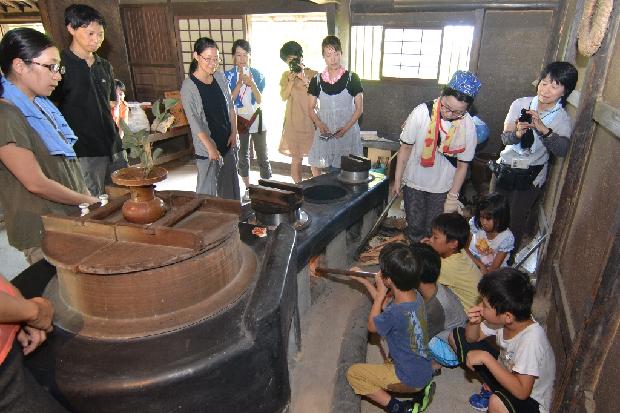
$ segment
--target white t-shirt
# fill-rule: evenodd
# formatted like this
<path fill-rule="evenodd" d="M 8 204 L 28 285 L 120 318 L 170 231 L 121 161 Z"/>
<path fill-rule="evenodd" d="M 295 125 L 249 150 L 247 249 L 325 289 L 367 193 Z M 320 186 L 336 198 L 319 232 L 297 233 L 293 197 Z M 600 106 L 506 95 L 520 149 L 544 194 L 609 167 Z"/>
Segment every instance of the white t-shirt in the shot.
<path fill-rule="evenodd" d="M 243 107 L 237 109 L 237 114 L 242 117 L 249 120 L 255 112 L 258 105 L 253 105 L 251 97 L 252 97 L 252 90 L 250 86 L 246 85 L 242 85 L 240 89 L 239 93 Z M 254 133 L 258 132 L 259 120 L 259 116 L 257 116 L 255 120 L 250 127 L 249 133 Z M 266 131 L 265 118 L 263 113 L 262 122 L 262 130 Z"/>
<path fill-rule="evenodd" d="M 537 144 L 533 145 L 534 151 L 524 155 L 518 154 L 514 148 L 521 145 L 519 143 L 512 145 L 507 145 L 500 155 L 502 162 L 510 165 L 515 158 L 527 158 L 530 165 L 540 165 L 544 164 L 548 161 L 549 157 L 548 151 L 542 142 L 537 142 Z M 568 114 L 564 109 L 560 109 L 551 122 L 544 122 L 545 111 L 540 113 L 541 118 L 547 127 L 552 128 L 554 133 L 570 138 L 572 130 L 572 121 Z M 510 108 L 505 120 L 505 124 L 513 124 L 521 116 L 521 109 L 529 109 L 532 101 L 535 97 L 524 97 L 516 100 L 511 104 Z M 535 133 L 535 140 L 539 141 L 540 137 Z"/>
<path fill-rule="evenodd" d="M 515 245 L 515 239 L 513 233 L 508 229 L 498 233 L 494 239 L 488 239 L 485 231 L 475 225 L 475 219 L 472 217 L 469 222 L 470 230 L 472 237 L 469 249 L 472 254 L 484 264 L 488 266 L 493 262 L 498 252 L 504 252 L 508 253 L 514 249 Z M 509 255 L 507 255 L 501 265 L 502 266 L 507 266 Z"/>
<path fill-rule="evenodd" d="M 402 142 L 413 145 L 412 151 L 404 170 L 403 177 L 405 185 L 412 188 L 432 193 L 441 193 L 448 192 L 452 185 L 456 169 L 439 151 L 436 152 L 434 165 L 430 167 L 424 167 L 419 164 L 424 147 L 424 142 L 430 122 L 429 110 L 426 104 L 422 103 L 415 108 L 408 117 L 400 138 Z M 461 120 L 464 124 L 466 137 L 465 150 L 456 155 L 457 160 L 469 162 L 473 159 L 477 142 L 476 130 L 472 119 L 468 113 Z M 441 119 L 442 128 L 446 131 L 450 129 L 452 122 Z M 440 145 L 442 144 L 446 135 L 440 131 Z"/>
<path fill-rule="evenodd" d="M 488 336 L 495 335 L 497 344 L 500 350 L 499 362 L 508 370 L 519 374 L 528 375 L 536 377 L 530 397 L 539 403 L 541 413 L 548 413 L 550 407 L 555 376 L 555 361 L 554 354 L 545 332 L 540 324 L 535 321 L 510 340 L 504 338 L 503 328 L 496 330 L 489 328 L 485 323 L 481 323 L 481 331 Z"/>

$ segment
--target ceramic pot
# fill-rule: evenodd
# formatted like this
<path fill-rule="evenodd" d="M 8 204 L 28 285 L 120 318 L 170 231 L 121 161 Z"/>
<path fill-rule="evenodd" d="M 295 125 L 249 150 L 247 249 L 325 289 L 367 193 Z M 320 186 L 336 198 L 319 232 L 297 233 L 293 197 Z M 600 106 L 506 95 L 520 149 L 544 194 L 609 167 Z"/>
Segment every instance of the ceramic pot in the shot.
<path fill-rule="evenodd" d="M 155 196 L 154 188 L 154 184 L 163 180 L 167 177 L 167 170 L 157 166 L 153 168 L 146 177 L 144 167 L 133 166 L 118 170 L 112 173 L 111 178 L 114 183 L 121 186 L 128 186 L 131 196 L 123 205 L 122 209 L 123 217 L 130 222 L 140 224 L 148 224 L 155 221 L 164 215 L 166 211 L 166 207 L 164 203 L 159 197 Z"/>

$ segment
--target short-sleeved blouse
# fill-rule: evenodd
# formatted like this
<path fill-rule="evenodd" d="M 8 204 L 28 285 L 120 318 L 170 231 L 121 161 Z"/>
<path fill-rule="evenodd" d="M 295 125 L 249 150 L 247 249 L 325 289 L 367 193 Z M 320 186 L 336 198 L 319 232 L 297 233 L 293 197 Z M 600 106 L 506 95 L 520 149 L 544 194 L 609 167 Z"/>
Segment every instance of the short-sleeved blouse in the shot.
<path fill-rule="evenodd" d="M 308 89 L 308 93 L 316 97 L 319 96 L 321 89 L 328 95 L 336 95 L 343 91 L 346 88 L 350 95 L 354 97 L 363 92 L 362 84 L 359 76 L 355 73 L 351 72 L 351 78 L 349 82 L 349 71 L 345 71 L 339 80 L 335 83 L 331 84 L 322 80 L 319 81 L 320 75 L 312 77 Z M 320 81 L 320 87 L 318 86 Z"/>
<path fill-rule="evenodd" d="M 17 249 L 22 250 L 40 246 L 43 234 L 42 215 L 50 213 L 66 215 L 71 213 L 80 214 L 77 206 L 62 204 L 47 200 L 28 191 L 20 181 L 0 161 L 0 202 L 5 210 L 6 226 L 9 243 Z M 36 131 L 31 127 L 19 109 L 7 102 L 0 99 L 0 147 L 14 143 L 17 147 L 29 150 L 33 153 L 45 176 L 73 190 L 84 194 L 88 193 L 78 160 L 50 154 Z"/>

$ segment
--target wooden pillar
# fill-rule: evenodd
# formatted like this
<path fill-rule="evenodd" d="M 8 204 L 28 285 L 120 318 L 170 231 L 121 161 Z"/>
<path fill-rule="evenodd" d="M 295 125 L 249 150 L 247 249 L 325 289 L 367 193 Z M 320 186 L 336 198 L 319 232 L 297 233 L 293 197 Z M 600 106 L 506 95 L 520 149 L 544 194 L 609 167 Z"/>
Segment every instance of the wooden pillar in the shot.
<path fill-rule="evenodd" d="M 129 63 L 125 37 L 121 21 L 119 7 L 119 0 L 98 1 L 94 0 L 80 0 L 80 4 L 86 4 L 98 10 L 106 20 L 105 39 L 97 54 L 109 60 L 114 69 L 115 77 L 123 81 L 127 87 L 127 100 L 134 100 L 133 81 Z M 38 3 L 44 28 L 51 36 L 60 49 L 64 49 L 69 47 L 71 39 L 64 22 L 64 9 L 77 1 L 74 0 L 39 0 Z"/>
<path fill-rule="evenodd" d="M 620 323 L 620 301 L 618 301 L 620 257 L 620 239 L 618 233 L 610 239 L 611 247 L 605 259 L 604 270 L 593 279 L 594 302 L 582 324 L 573 327 L 577 334 L 572 338 L 568 336 L 569 313 L 560 311 L 567 303 L 562 297 L 560 273 L 557 269 L 564 254 L 565 242 L 570 232 L 584 179 L 590 158 L 597 125 L 593 119 L 596 103 L 602 95 L 605 85 L 620 23 L 620 10 L 615 7 L 610 17 L 607 33 L 597 53 L 589 59 L 581 89 L 577 116 L 572 136 L 571 150 L 568 159 L 568 167 L 562 188 L 547 253 L 543 260 L 538 279 L 538 294 L 551 298 L 557 309 L 563 344 L 567 359 L 562 369 L 558 371 L 553 405 L 551 410 L 564 413 L 590 411 L 593 404 L 593 395 L 596 391 L 606 359 L 612 356 L 610 352 Z M 620 208 L 616 208 L 615 221 L 608 223 L 615 228 L 619 226 Z M 567 41 L 574 42 L 577 28 L 571 26 Z M 578 1 L 577 16 L 581 15 L 584 1 Z M 567 56 L 569 48 L 575 47 L 575 43 L 566 45 Z M 576 18 L 573 24 L 578 24 Z"/>
<path fill-rule="evenodd" d="M 592 401 L 593 396 L 596 392 L 599 381 L 602 377 L 602 370 L 608 356 L 617 358 L 617 354 L 610 354 L 620 323 L 620 260 L 620 234 L 616 234 L 610 251 L 608 260 L 590 313 L 578 335 L 563 373 L 558 379 L 555 391 L 555 397 L 552 412 L 574 413 L 583 412 L 585 405 Z M 620 220 L 620 207 L 616 216 Z M 619 223 L 611 223 L 617 227 Z"/>

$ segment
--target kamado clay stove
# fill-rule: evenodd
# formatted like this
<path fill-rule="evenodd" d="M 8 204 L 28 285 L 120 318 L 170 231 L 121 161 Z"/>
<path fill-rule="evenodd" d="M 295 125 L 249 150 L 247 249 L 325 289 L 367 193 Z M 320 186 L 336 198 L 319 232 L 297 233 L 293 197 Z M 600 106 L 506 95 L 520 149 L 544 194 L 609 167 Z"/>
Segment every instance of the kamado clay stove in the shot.
<path fill-rule="evenodd" d="M 45 346 L 27 362 L 31 370 L 73 412 L 226 412 L 230 411 L 277 412 L 284 408 L 290 398 L 287 362 L 288 336 L 296 302 L 296 266 L 292 259 L 296 232 L 289 226 L 280 226 L 273 237 L 257 240 L 245 228 L 240 234 L 239 221 L 240 203 L 182 192 L 159 192 L 169 211 L 161 219 L 149 225 L 131 224 L 124 220 L 120 211 L 124 198 L 118 198 L 82 217 L 44 216 L 45 231 L 43 250 L 49 261 L 56 266 L 58 276 L 47 285 L 46 294 L 56 307 L 55 330 Z"/>
<path fill-rule="evenodd" d="M 303 230 L 309 223 L 309 218 L 306 212 L 302 210 L 303 200 L 303 188 L 299 185 L 260 179 L 258 185 L 249 185 L 249 191 L 251 207 L 255 215 L 248 220 L 249 223 L 267 227 L 274 228 L 281 223 L 285 223 L 289 224 L 298 230 Z"/>
<path fill-rule="evenodd" d="M 42 270 L 56 275 L 44 291 L 56 306 L 55 329 L 44 346 L 25 361 L 40 382 L 47 386 L 70 411 L 82 413 L 101 412 L 129 413 L 172 412 L 232 412 L 273 413 L 285 411 L 290 399 L 288 352 L 301 349 L 300 319 L 310 304 L 309 279 L 305 270 L 311 257 L 327 252 L 343 263 L 361 237 L 387 199 L 388 181 L 382 174 L 369 182 L 353 185 L 342 183 L 335 174 L 327 174 L 293 185 L 264 181 L 249 190 L 253 202 L 240 208 L 239 203 L 185 192 L 159 192 L 168 213 L 152 224 L 133 224 L 124 220 L 120 208 L 126 198 L 114 198 L 104 207 L 94 208 L 84 217 L 44 216 L 45 232 L 43 251 L 54 267 L 36 264 L 19 276 L 36 278 Z M 257 226 L 270 228 L 265 238 L 252 235 Z M 240 214 L 248 219 L 240 223 Z"/>

